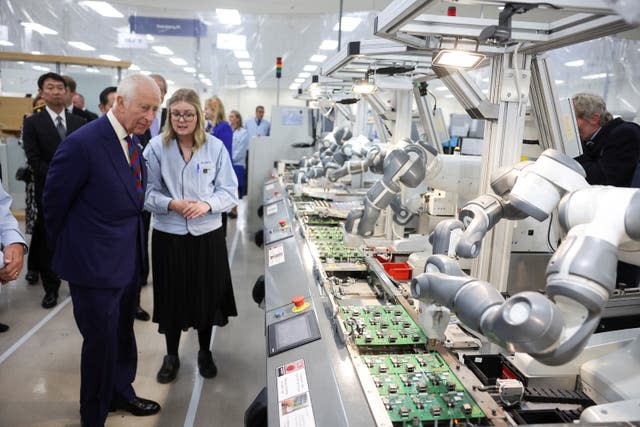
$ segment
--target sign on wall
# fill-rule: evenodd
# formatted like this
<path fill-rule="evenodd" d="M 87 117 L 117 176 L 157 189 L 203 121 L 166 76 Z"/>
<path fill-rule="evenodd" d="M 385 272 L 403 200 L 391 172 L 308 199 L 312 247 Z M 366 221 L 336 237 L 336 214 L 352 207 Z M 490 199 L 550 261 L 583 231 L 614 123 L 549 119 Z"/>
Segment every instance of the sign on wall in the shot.
<path fill-rule="evenodd" d="M 172 36 L 203 37 L 207 35 L 207 28 L 205 24 L 199 20 L 190 19 L 164 18 L 136 16 L 129 16 L 130 30 L 138 34 L 146 34 Z"/>

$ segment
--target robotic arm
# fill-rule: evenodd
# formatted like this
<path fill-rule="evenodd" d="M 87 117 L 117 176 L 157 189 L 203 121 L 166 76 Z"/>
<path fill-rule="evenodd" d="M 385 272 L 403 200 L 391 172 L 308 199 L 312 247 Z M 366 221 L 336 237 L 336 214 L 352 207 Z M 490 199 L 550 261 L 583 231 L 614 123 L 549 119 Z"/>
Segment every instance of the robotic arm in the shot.
<path fill-rule="evenodd" d="M 480 253 L 482 239 L 501 219 L 518 220 L 531 216 L 540 221 L 545 220 L 557 205 L 561 197 L 568 192 L 587 187 L 584 170 L 571 158 L 553 149 L 548 149 L 543 152 L 535 163 L 528 161 L 519 163 L 512 167 L 506 167 L 496 170 L 492 177 L 491 187 L 495 193 L 482 195 L 466 204 L 458 215 L 466 229 L 456 248 L 456 253 L 462 257 L 475 258 Z"/>
<path fill-rule="evenodd" d="M 557 204 L 561 224 L 567 235 L 547 266 L 546 296 L 536 292 L 521 292 L 506 300 L 491 284 L 469 276 L 462 272 L 454 259 L 441 254 L 431 256 L 427 261 L 425 272 L 412 281 L 412 294 L 426 303 L 438 303 L 454 311 L 466 326 L 484 335 L 491 341 L 511 351 L 527 352 L 541 362 L 550 365 L 558 365 L 570 361 L 580 353 L 599 322 L 602 310 L 615 286 L 617 260 L 623 253 L 628 261 L 640 266 L 640 220 L 636 214 L 640 209 L 640 190 L 614 187 L 590 187 L 582 184 L 579 166 L 573 165 L 565 158 L 566 166 L 577 174 L 573 176 L 550 162 L 563 160 L 564 155 L 554 152 L 546 153 L 534 163 L 522 168 L 510 191 L 503 193 L 513 205 L 518 215 L 523 214 L 544 218 Z M 476 209 L 475 214 L 490 211 L 485 216 L 477 215 L 471 220 L 494 225 L 503 210 L 503 218 L 512 214 L 500 203 L 501 208 L 484 210 Z"/>
<path fill-rule="evenodd" d="M 377 220 L 381 211 L 391 204 L 394 199 L 401 191 L 401 183 L 413 189 L 418 186 L 425 178 L 427 159 L 427 152 L 437 156 L 437 151 L 425 143 L 414 144 L 407 140 L 402 140 L 398 146 L 388 153 L 384 159 L 383 167 L 384 175 L 367 193 L 364 200 L 364 209 L 355 210 L 350 212 L 345 223 L 345 230 L 352 234 L 356 228 L 356 221 L 359 220 L 357 224 L 357 234 L 363 236 L 370 236 L 373 232 Z M 402 209 L 401 203 L 397 200 L 394 204 L 397 216 L 406 211 Z"/>

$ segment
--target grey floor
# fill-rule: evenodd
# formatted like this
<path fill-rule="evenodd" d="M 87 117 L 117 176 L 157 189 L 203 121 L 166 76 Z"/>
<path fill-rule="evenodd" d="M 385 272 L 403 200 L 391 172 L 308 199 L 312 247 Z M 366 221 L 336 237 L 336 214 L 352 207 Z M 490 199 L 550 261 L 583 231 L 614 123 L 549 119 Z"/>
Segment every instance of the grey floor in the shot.
<path fill-rule="evenodd" d="M 136 320 L 135 327 L 139 354 L 138 371 L 134 386 L 139 396 L 158 401 L 162 406 L 161 413 L 150 417 L 133 417 L 123 412 L 111 413 L 106 422 L 107 427 L 126 426 L 242 426 L 244 411 L 265 383 L 264 313 L 250 298 L 254 281 L 263 272 L 263 252 L 253 244 L 252 234 L 245 228 L 243 200 L 238 219 L 229 221 L 227 240 L 236 300 L 239 315 L 223 328 L 215 328 L 213 354 L 219 371 L 215 379 L 203 379 L 197 372 L 197 334 L 192 330 L 183 334 L 180 346 L 181 367 L 176 381 L 165 385 L 157 383 L 155 377 L 165 353 L 164 336 L 157 333 L 156 324 Z M 48 311 L 39 306 L 43 295 L 42 285 L 31 286 L 26 283 L 24 269 L 19 280 L 3 286 L 0 292 L 0 322 L 10 325 L 10 330 L 0 335 L 0 426 L 33 426 L 42 427 L 79 426 L 79 376 L 81 337 L 74 322 L 68 288 L 65 282 L 61 288 L 58 306 Z M 152 284 L 142 289 L 142 307 L 152 311 Z"/>

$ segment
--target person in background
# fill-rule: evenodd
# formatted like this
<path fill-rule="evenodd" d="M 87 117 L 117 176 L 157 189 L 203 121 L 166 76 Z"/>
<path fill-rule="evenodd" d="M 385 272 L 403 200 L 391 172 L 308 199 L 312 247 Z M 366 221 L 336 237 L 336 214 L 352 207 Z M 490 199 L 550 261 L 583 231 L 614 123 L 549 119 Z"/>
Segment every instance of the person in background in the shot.
<path fill-rule="evenodd" d="M 264 118 L 265 110 L 262 105 L 258 105 L 255 110 L 255 118 L 248 120 L 245 124 L 250 138 L 261 136 L 270 136 L 270 122 Z"/>
<path fill-rule="evenodd" d="M 36 222 L 38 213 L 37 209 L 35 188 L 34 179 L 34 174 L 32 169 L 27 162 L 23 176 L 19 179 L 25 182 L 25 232 L 33 237 Z M 27 258 L 27 272 L 25 278 L 30 285 L 36 285 L 39 280 L 38 260 L 37 247 L 32 245 Z M 40 95 L 36 95 L 32 103 L 32 113 L 24 116 L 25 118 L 41 111 L 45 108 L 46 104 L 44 100 Z M 19 143 L 24 149 L 23 144 L 22 134 L 21 132 Z"/>
<path fill-rule="evenodd" d="M 97 119 L 98 115 L 90 111 L 85 108 L 85 100 L 83 95 L 79 93 L 75 93 L 72 98 L 72 103 L 75 109 L 81 110 L 81 111 L 85 112 L 88 116 L 92 117 L 92 120 Z"/>
<path fill-rule="evenodd" d="M 67 95 L 66 82 L 61 75 L 49 72 L 40 76 L 38 80 L 39 95 L 43 98 L 46 104 L 45 109 L 24 119 L 22 132 L 23 144 L 29 166 L 33 170 L 37 214 L 31 242 L 31 246 L 35 255 L 37 268 L 40 274 L 45 293 L 41 304 L 43 308 L 53 308 L 57 303 L 58 293 L 61 282 L 58 276 L 51 268 L 51 251 L 47 237 L 42 205 L 43 191 L 50 163 L 61 141 L 86 123 L 84 119 L 76 115 L 67 113 L 65 105 Z"/>
<path fill-rule="evenodd" d="M 79 108 L 74 105 L 72 100 L 76 96 L 77 92 L 76 91 L 77 85 L 74 79 L 70 76 L 64 75 L 63 78 L 66 82 L 67 86 L 66 104 L 66 109 L 70 114 L 74 114 L 83 118 L 88 122 L 97 119 L 98 117 L 95 113 Z"/>
<path fill-rule="evenodd" d="M 54 248 L 53 269 L 69 282 L 75 320 L 82 335 L 80 406 L 81 425 L 89 427 L 103 426 L 109 411 L 124 410 L 136 416 L 149 416 L 161 411 L 158 403 L 138 397 L 132 385 L 137 370 L 137 350 L 133 326 L 135 309 L 138 305 L 140 276 L 145 253 L 142 219 L 147 173 L 135 135 L 144 133 L 151 123 L 160 103 L 160 93 L 154 81 L 143 74 L 132 74 L 123 79 L 118 86 L 116 100 L 108 113 L 75 132 L 60 145 L 50 165 L 44 192 L 44 210 L 50 241 Z"/>
<path fill-rule="evenodd" d="M 0 262 L 0 283 L 3 285 L 17 279 L 23 267 L 23 258 L 27 248 L 24 238 L 21 233 L 17 221 L 10 211 L 12 200 L 11 196 L 5 191 L 2 185 L 0 185 L 0 247 L 2 251 L 2 262 Z M 0 323 L 0 333 L 5 332 L 10 328 L 7 324 Z"/>
<path fill-rule="evenodd" d="M 640 158 L 640 126 L 632 122 L 627 122 L 619 118 L 614 118 L 607 110 L 606 103 L 602 97 L 587 93 L 579 93 L 572 97 L 580 138 L 582 142 L 583 154 L 575 158 L 585 170 L 587 182 L 592 185 L 608 185 L 620 187 L 629 187 Z M 640 278 L 640 269 L 636 266 L 622 262 L 618 262 L 617 281 L 619 287 L 636 287 Z"/>
<path fill-rule="evenodd" d="M 245 168 L 249 140 L 249 136 L 247 131 L 243 126 L 242 116 L 238 111 L 232 110 L 229 114 L 229 122 L 233 131 L 233 140 L 232 147 L 233 151 L 232 160 L 233 166 L 238 182 L 238 192 L 240 200 L 245 193 L 246 195 Z M 234 207 L 228 215 L 232 218 L 237 218 L 237 207 Z"/>
<path fill-rule="evenodd" d="M 147 142 L 153 137 L 154 137 L 161 133 L 165 125 L 167 117 L 167 108 L 161 108 L 161 109 L 154 119 L 153 123 L 149 129 L 146 133 L 147 137 Z M 166 96 L 168 87 L 166 80 L 162 75 L 158 74 L 150 74 L 149 76 L 155 81 L 159 88 L 161 93 L 161 105 Z"/>
<path fill-rule="evenodd" d="M 99 103 L 98 107 L 101 114 L 102 115 L 106 114 L 111 108 L 113 104 L 114 100 L 116 96 L 117 87 L 113 86 L 109 86 L 102 90 L 99 96 Z"/>
<path fill-rule="evenodd" d="M 198 95 L 192 89 L 178 89 L 168 101 L 169 121 L 162 134 L 152 139 L 144 152 L 149 172 L 149 182 L 146 195 L 145 208 L 153 213 L 152 258 L 154 301 L 153 321 L 159 324 L 159 332 L 165 335 L 167 354 L 157 375 L 158 383 L 169 383 L 175 379 L 180 365 L 178 350 L 181 331 L 192 327 L 197 329 L 200 349 L 197 356 L 199 372 L 205 378 L 216 377 L 217 371 L 210 348 L 213 325 L 222 326 L 228 324 L 228 317 L 237 315 L 221 215 L 237 204 L 237 183 L 228 153 L 220 140 L 205 132 L 205 120 Z"/>
<path fill-rule="evenodd" d="M 230 158 L 232 158 L 233 148 L 232 149 L 233 139 L 233 131 L 230 125 L 225 119 L 226 118 L 224 105 L 218 96 L 214 96 L 206 100 L 205 107 L 205 116 L 207 120 L 205 131 L 211 134 L 222 141 L 227 151 Z M 228 212 L 222 212 L 222 227 L 226 237 L 227 222 Z"/>

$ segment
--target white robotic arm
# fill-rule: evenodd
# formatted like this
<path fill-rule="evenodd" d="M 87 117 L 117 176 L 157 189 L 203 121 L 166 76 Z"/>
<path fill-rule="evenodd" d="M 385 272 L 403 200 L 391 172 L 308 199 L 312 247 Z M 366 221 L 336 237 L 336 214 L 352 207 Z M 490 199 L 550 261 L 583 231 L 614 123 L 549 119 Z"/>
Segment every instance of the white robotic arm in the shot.
<path fill-rule="evenodd" d="M 584 186 L 578 165 L 573 166 L 559 153 L 547 152 L 536 163 L 522 168 L 510 191 L 502 192 L 517 212 L 543 219 L 557 204 L 561 225 L 568 233 L 547 266 L 546 296 L 536 292 L 521 292 L 506 300 L 491 284 L 466 275 L 460 269 L 455 260 L 444 255 L 434 255 L 428 259 L 424 273 L 412 281 L 412 294 L 426 303 L 435 302 L 451 309 L 466 326 L 485 335 L 488 339 L 512 351 L 526 352 L 544 364 L 556 365 L 568 362 L 580 353 L 599 322 L 602 310 L 615 286 L 616 268 L 619 252 L 627 254 L 627 260 L 640 266 L 640 221 L 637 214 L 640 210 L 640 189 Z M 495 224 L 497 216 L 510 214 L 504 208 L 497 214 L 477 209 L 471 223 Z M 560 162 L 578 174 L 561 173 Z"/>
<path fill-rule="evenodd" d="M 345 229 L 349 234 L 357 230 L 357 234 L 363 236 L 371 236 L 381 211 L 392 203 L 401 190 L 401 184 L 411 188 L 417 187 L 424 179 L 426 171 L 428 154 L 437 155 L 437 150 L 425 143 L 414 144 L 409 140 L 403 139 L 384 158 L 383 168 L 384 172 L 383 176 L 367 193 L 364 200 L 364 209 L 358 209 L 350 212 L 345 223 Z M 393 204 L 395 213 L 401 212 L 400 217 L 405 211 L 397 199 Z M 402 218 L 395 218 L 401 221 Z"/>

